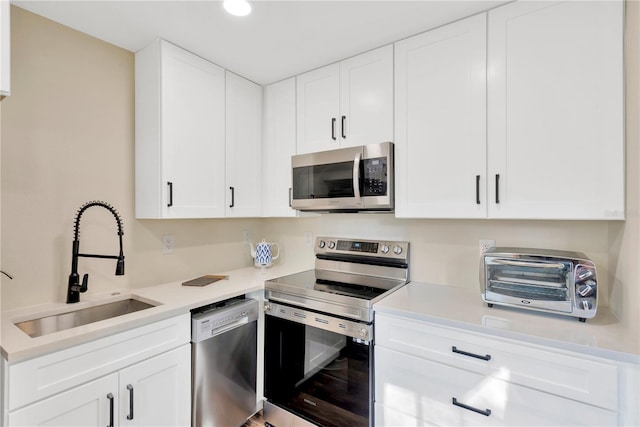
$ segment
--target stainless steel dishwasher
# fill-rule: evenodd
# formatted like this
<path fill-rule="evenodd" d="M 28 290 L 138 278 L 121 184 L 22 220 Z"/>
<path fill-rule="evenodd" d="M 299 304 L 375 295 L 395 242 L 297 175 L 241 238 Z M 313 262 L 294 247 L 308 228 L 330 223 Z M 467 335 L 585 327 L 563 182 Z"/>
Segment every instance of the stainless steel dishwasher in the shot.
<path fill-rule="evenodd" d="M 256 412 L 257 327 L 258 309 L 258 301 L 251 299 L 233 299 L 210 305 L 192 311 L 192 425 L 199 427 L 227 427 L 240 426 Z"/>

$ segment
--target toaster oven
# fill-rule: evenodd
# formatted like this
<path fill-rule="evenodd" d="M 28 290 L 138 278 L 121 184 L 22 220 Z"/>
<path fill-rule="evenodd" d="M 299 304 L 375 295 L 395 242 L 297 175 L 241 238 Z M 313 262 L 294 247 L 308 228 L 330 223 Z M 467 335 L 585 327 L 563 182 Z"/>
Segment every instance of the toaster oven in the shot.
<path fill-rule="evenodd" d="M 483 300 L 491 307 L 495 304 L 577 317 L 582 322 L 595 316 L 597 308 L 597 274 L 595 264 L 582 253 L 563 251 L 521 248 L 493 248 L 482 254 L 480 266 L 480 285 Z"/>

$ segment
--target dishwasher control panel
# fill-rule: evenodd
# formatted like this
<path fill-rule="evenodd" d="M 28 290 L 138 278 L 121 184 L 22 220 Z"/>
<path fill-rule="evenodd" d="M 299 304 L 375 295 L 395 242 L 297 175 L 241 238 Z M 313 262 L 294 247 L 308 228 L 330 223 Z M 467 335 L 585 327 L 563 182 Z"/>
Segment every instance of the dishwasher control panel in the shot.
<path fill-rule="evenodd" d="M 236 299 L 228 302 L 218 303 L 202 311 L 192 314 L 192 342 L 196 343 L 248 323 L 256 320 L 258 316 L 258 301 L 251 299 Z"/>

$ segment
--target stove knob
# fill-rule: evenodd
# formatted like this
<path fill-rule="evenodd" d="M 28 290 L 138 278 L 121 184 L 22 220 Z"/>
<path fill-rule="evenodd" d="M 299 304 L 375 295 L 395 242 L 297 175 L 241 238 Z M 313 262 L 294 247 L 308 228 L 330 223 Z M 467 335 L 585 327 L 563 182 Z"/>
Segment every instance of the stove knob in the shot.
<path fill-rule="evenodd" d="M 383 254 L 387 254 L 389 251 L 389 246 L 383 244 L 381 247 L 381 251 Z"/>
<path fill-rule="evenodd" d="M 398 246 L 394 246 L 393 249 L 394 254 L 399 255 L 403 252 L 403 251 L 402 247 Z"/>
<path fill-rule="evenodd" d="M 332 241 L 331 240 L 328 244 L 329 249 L 334 249 L 336 245 L 336 243 Z"/>
<path fill-rule="evenodd" d="M 368 332 L 366 328 L 362 328 L 357 332 L 359 332 L 359 336 L 363 338 L 364 339 L 366 339 L 368 335 Z"/>
<path fill-rule="evenodd" d="M 326 244 L 325 241 L 321 240 L 320 240 L 318 245 L 320 248 L 324 248 Z"/>
<path fill-rule="evenodd" d="M 269 303 L 265 302 L 264 307 L 264 311 L 267 312 L 271 310 L 271 307 Z"/>

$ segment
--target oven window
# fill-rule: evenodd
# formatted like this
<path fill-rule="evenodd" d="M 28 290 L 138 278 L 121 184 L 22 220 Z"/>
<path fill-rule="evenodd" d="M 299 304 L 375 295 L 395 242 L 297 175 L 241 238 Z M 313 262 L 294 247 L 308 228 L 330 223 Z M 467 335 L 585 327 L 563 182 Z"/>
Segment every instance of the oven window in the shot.
<path fill-rule="evenodd" d="M 271 402 L 288 410 L 303 418 L 322 426 L 369 426 L 370 408 L 372 401 L 370 385 L 372 346 L 350 337 L 267 315 L 265 329 L 265 395 Z"/>
<path fill-rule="evenodd" d="M 313 199 L 336 198 L 354 197 L 353 172 L 354 161 L 343 162 L 293 168 L 293 199 Z"/>

